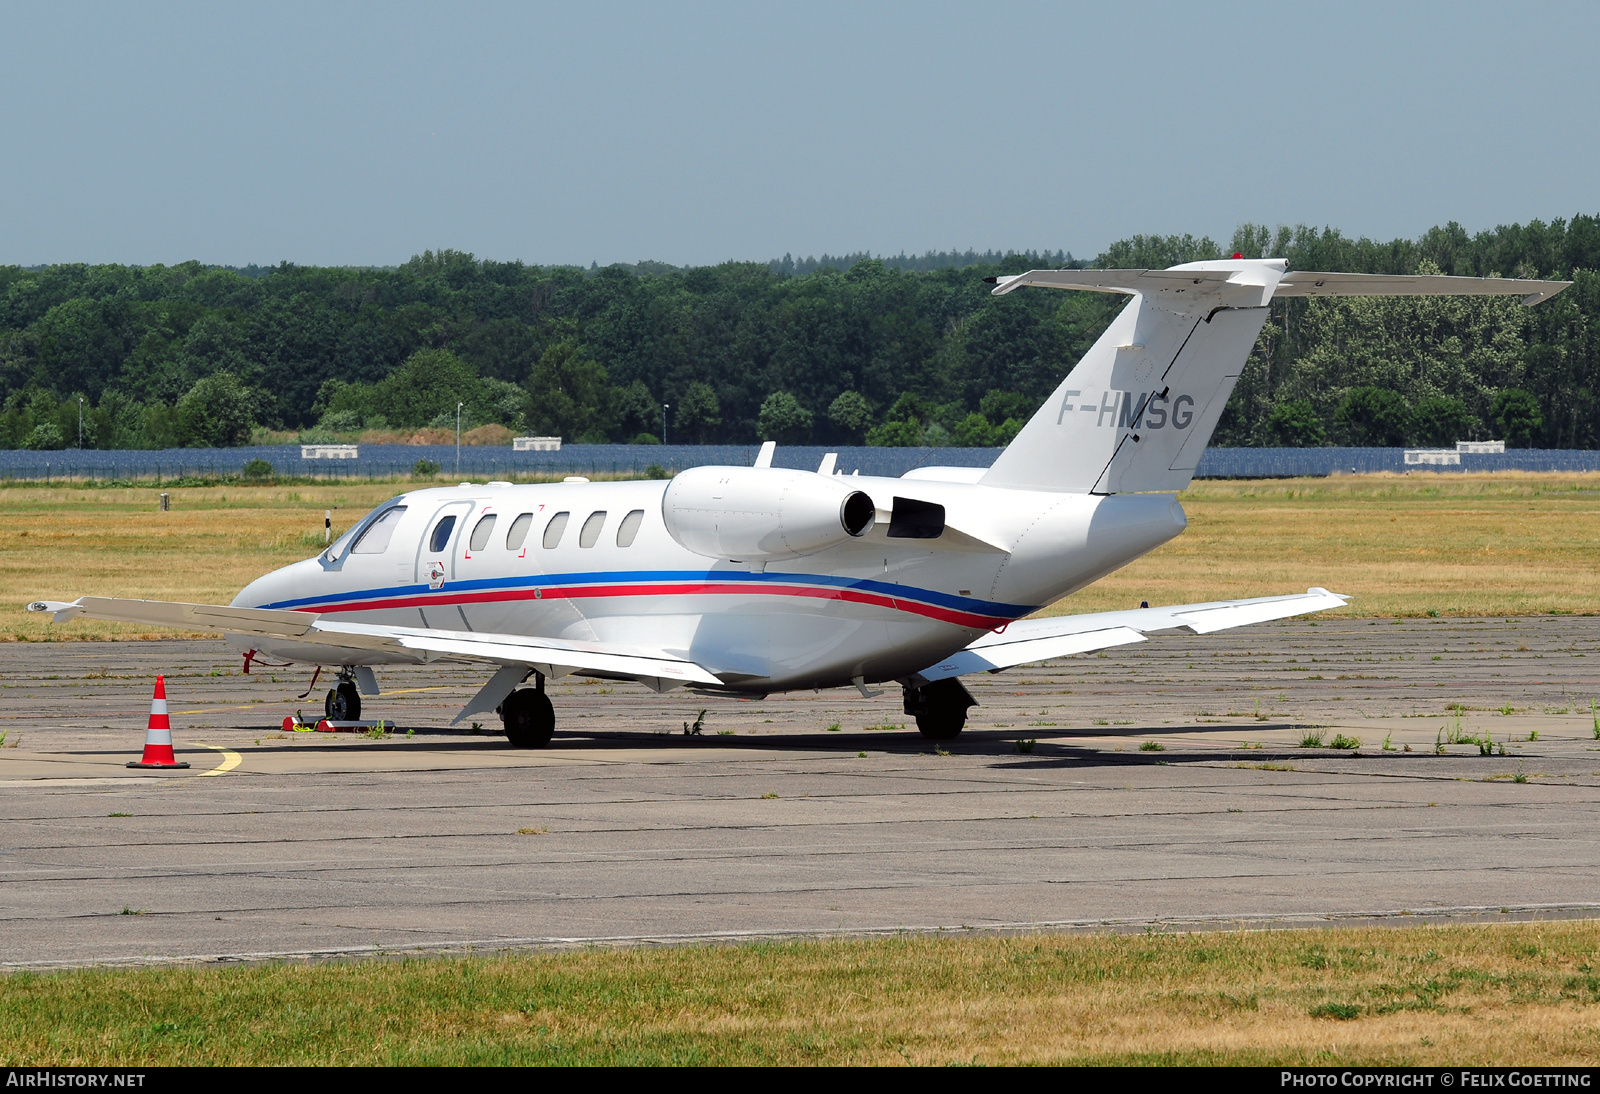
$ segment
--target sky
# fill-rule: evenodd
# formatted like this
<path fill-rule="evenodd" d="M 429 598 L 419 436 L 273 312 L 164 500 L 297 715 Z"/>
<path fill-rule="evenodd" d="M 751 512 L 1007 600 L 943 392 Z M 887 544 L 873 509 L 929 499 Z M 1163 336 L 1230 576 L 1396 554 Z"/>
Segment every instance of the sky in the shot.
<path fill-rule="evenodd" d="M 77 4 L 0 1 L 0 265 L 63 262 L 392 265 L 430 248 L 535 264 L 660 261 L 677 265 L 862 251 L 889 254 L 937 249 L 1064 249 L 1085 258 L 1134 233 L 1206 233 L 1224 243 L 1241 221 L 1337 226 L 1350 235 L 1409 238 L 1452 219 L 1472 229 L 1600 211 L 1600 4 L 933 3 L 425 3 Z"/>

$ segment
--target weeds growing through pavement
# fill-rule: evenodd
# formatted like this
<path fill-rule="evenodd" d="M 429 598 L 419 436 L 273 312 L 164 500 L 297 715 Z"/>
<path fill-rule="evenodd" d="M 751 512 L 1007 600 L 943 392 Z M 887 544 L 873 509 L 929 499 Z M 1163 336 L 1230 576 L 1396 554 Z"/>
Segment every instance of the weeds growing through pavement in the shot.
<path fill-rule="evenodd" d="M 1015 742 L 1017 752 L 1023 754 L 1029 754 L 1033 752 L 1037 743 L 1037 739 L 1020 739 Z"/>
<path fill-rule="evenodd" d="M 1359 748 L 1361 742 L 1358 738 L 1348 737 L 1341 733 L 1336 733 L 1329 745 L 1330 748 L 1341 750 L 1354 750 Z"/>
<path fill-rule="evenodd" d="M 1152 752 L 1159 751 L 1165 751 L 1165 746 L 1155 741 L 1145 741 L 1138 746 L 1140 751 L 1148 751 Z"/>
<path fill-rule="evenodd" d="M 1386 734 L 1381 746 L 1382 750 L 1387 751 L 1397 751 L 1392 744 L 1392 733 L 1389 734 Z"/>
<path fill-rule="evenodd" d="M 683 735 L 702 735 L 704 726 L 707 709 L 703 708 L 699 710 L 696 720 L 692 724 L 687 722 L 683 722 Z"/>
<path fill-rule="evenodd" d="M 1301 739 L 1299 745 L 1303 748 L 1322 748 L 1324 735 L 1322 730 L 1307 732 Z"/>

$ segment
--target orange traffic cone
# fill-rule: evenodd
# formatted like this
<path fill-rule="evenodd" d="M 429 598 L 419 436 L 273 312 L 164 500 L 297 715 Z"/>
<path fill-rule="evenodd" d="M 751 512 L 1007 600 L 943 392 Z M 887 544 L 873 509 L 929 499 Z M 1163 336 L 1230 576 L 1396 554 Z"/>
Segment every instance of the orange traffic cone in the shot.
<path fill-rule="evenodd" d="M 172 745 L 164 682 L 164 677 L 158 675 L 154 691 L 143 754 L 139 761 L 129 762 L 126 766 L 130 768 L 189 768 L 189 763 L 176 760 Z"/>

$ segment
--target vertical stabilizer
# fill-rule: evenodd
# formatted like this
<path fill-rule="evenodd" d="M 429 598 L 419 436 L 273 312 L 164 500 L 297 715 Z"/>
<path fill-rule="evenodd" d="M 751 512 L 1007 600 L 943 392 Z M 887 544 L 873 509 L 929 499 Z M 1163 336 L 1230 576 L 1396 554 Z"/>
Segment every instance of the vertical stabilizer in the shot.
<path fill-rule="evenodd" d="M 1140 491 L 1176 491 L 1187 487 L 1266 318 L 1267 305 L 1283 272 L 1283 260 L 1234 260 L 1191 264 L 1162 271 L 1046 271 L 1024 282 L 1059 286 L 1131 294 L 1128 304 L 980 481 L 986 485 L 1065 492 L 1105 494 Z M 1019 286 L 1002 282 L 997 293 Z"/>

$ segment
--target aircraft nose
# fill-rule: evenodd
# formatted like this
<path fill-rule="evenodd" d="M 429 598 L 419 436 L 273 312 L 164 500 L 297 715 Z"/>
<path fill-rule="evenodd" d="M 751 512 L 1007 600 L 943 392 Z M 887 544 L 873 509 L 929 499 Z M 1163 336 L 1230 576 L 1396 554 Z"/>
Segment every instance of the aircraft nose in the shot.
<path fill-rule="evenodd" d="M 232 601 L 232 607 L 264 607 L 273 606 L 299 595 L 306 595 L 311 572 L 321 572 L 315 560 L 306 560 L 271 572 L 249 583 Z"/>

